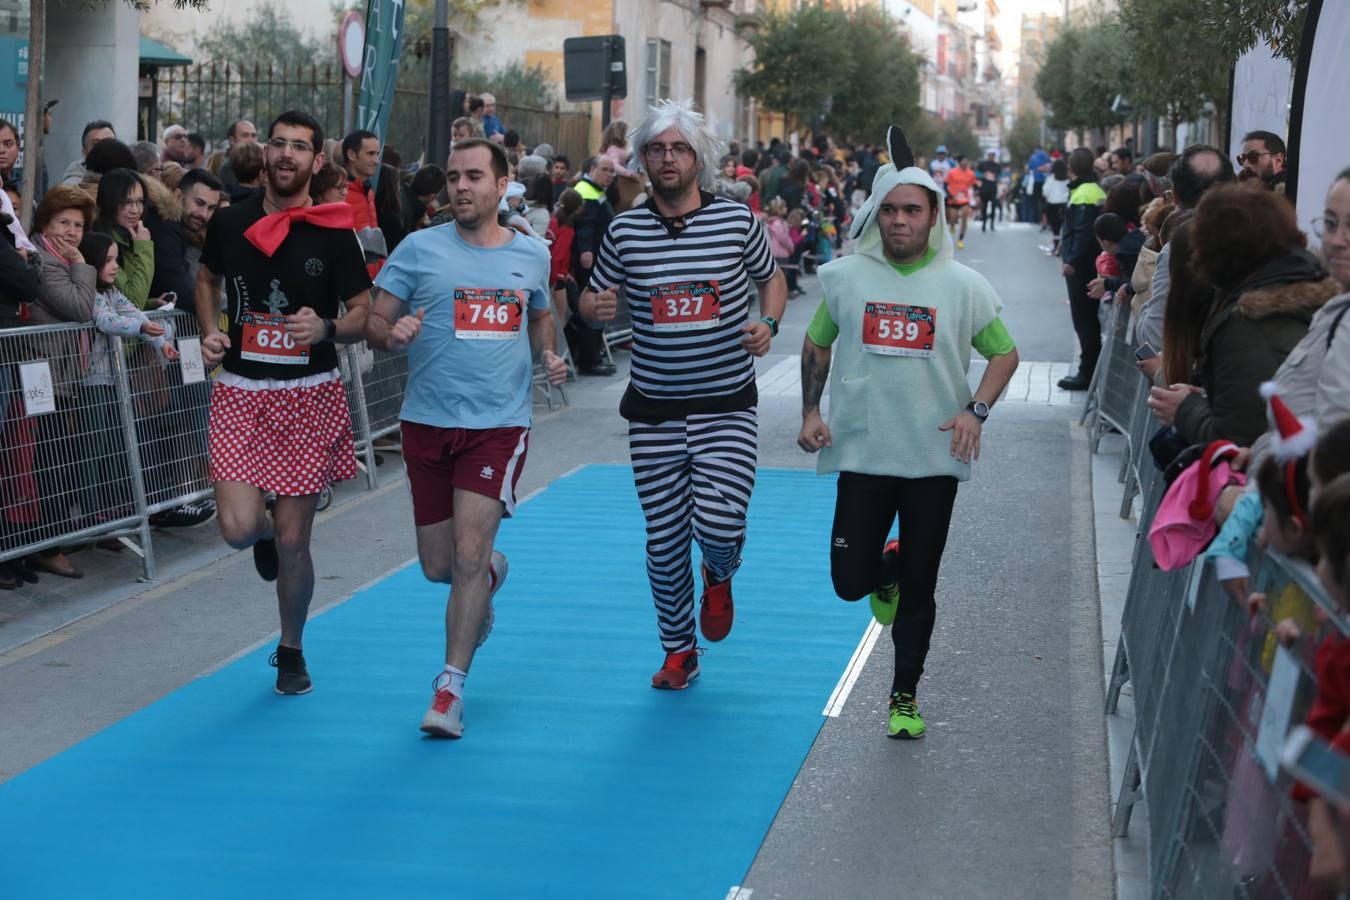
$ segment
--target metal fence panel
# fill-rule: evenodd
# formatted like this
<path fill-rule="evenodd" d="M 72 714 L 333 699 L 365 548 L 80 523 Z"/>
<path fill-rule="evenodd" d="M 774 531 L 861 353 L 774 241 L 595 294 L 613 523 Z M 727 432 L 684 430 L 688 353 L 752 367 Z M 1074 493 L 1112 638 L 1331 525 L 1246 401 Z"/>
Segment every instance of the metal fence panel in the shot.
<path fill-rule="evenodd" d="M 137 459 L 126 447 L 128 406 L 114 385 L 118 341 L 97 341 L 97 332 L 89 325 L 61 325 L 0 331 L 0 560 L 10 559 L 86 537 L 127 531 L 140 525 L 141 492 Z"/>

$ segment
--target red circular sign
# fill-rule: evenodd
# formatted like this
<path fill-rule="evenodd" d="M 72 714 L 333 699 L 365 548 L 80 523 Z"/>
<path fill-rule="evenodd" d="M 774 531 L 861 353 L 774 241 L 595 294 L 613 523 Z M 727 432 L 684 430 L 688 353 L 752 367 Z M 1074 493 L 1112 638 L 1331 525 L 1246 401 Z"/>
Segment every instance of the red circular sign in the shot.
<path fill-rule="evenodd" d="M 349 11 L 341 23 L 338 40 L 341 61 L 347 75 L 352 78 L 357 78 L 361 73 L 365 39 L 365 23 L 363 15 L 356 11 Z"/>

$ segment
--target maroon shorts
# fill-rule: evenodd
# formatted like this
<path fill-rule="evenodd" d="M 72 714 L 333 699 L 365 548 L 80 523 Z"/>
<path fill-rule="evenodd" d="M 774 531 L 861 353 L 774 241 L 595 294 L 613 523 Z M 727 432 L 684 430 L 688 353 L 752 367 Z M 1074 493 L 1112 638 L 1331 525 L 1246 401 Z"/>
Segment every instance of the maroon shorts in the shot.
<path fill-rule="evenodd" d="M 512 515 L 516 506 L 515 489 L 526 458 L 529 429 L 517 426 L 486 429 L 443 428 L 405 421 L 401 423 L 403 456 L 413 502 L 415 526 L 427 526 L 452 518 L 454 489 L 464 490 L 501 500 L 506 517 Z"/>

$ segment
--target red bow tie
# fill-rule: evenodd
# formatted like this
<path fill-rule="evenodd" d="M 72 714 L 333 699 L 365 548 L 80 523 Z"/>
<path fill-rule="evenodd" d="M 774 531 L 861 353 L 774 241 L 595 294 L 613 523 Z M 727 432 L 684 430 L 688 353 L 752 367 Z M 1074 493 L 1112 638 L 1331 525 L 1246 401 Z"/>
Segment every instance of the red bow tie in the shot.
<path fill-rule="evenodd" d="M 294 222 L 301 221 L 325 228 L 351 230 L 355 225 L 351 206 L 346 203 L 336 202 L 311 206 L 294 208 L 267 215 L 257 221 L 245 231 L 244 236 L 266 256 L 271 257 L 287 237 Z"/>

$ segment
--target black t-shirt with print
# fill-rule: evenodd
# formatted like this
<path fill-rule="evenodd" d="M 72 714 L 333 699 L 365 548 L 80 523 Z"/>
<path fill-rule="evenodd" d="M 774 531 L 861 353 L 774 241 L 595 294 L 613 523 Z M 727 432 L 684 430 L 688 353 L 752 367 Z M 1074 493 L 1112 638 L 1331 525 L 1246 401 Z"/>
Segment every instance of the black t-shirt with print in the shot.
<path fill-rule="evenodd" d="M 210 221 L 200 260 L 215 275 L 223 276 L 230 345 L 222 363 L 226 371 L 246 378 L 292 380 L 334 369 L 338 366 L 336 347 L 328 340 L 309 346 L 297 344 L 284 330 L 284 317 L 310 306 L 320 318 L 338 318 L 339 303 L 372 287 L 362 251 L 352 230 L 325 228 L 308 223 L 293 221 L 289 234 L 270 259 L 243 236 L 246 230 L 265 215 L 261 195 L 217 212 Z"/>

